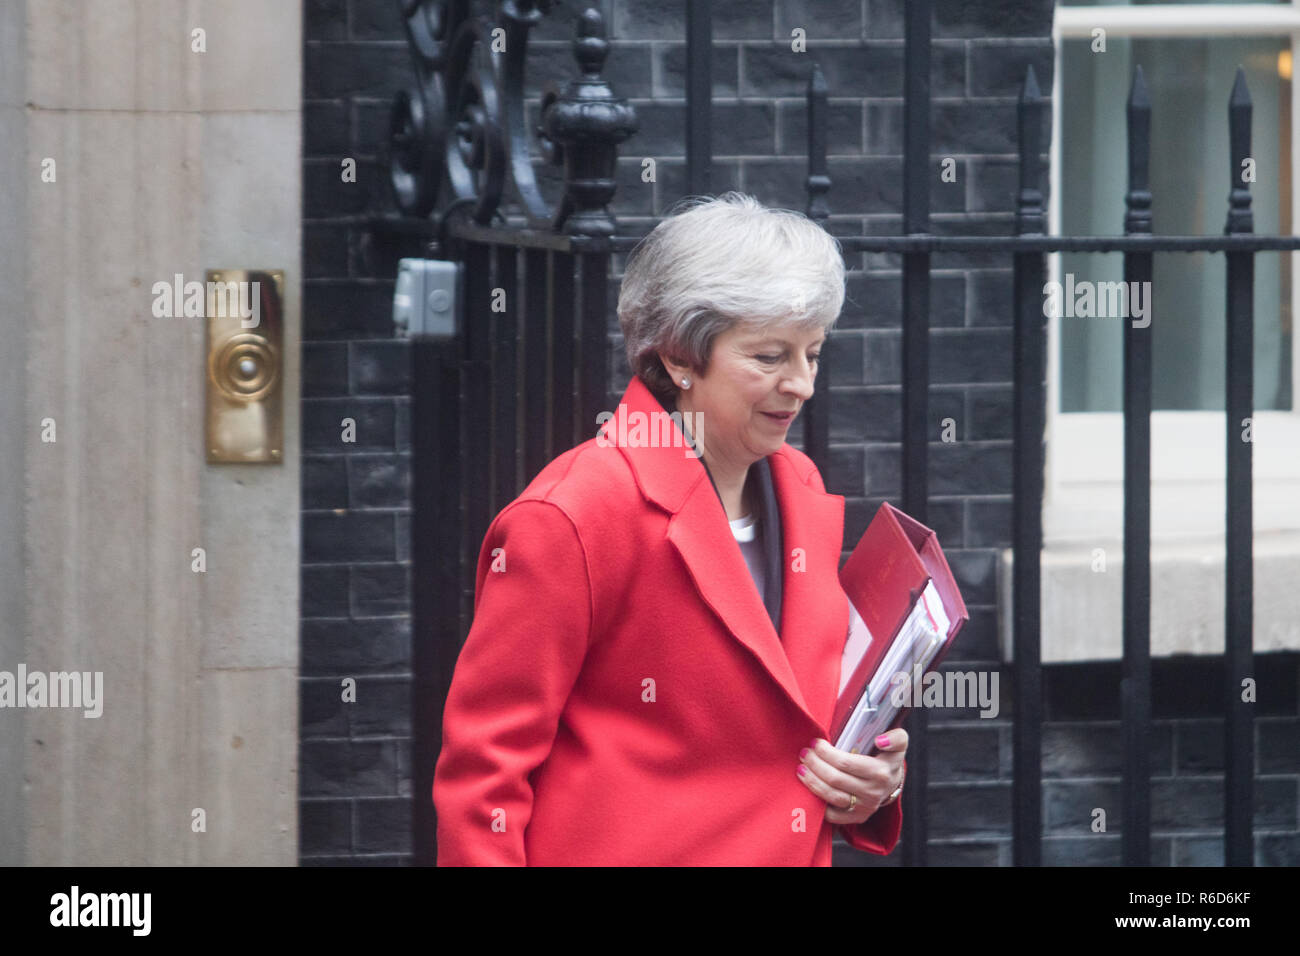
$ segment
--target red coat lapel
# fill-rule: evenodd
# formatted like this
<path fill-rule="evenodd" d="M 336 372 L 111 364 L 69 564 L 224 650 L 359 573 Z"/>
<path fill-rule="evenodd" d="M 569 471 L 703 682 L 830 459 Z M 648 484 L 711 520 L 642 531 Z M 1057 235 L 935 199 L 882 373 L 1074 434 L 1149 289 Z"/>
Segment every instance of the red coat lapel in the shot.
<path fill-rule="evenodd" d="M 782 517 L 783 587 L 780 638 L 773 627 L 727 521 L 725 512 L 701 461 L 689 449 L 676 425 L 677 448 L 619 441 L 618 436 L 631 436 L 639 418 L 643 435 L 663 435 L 662 429 L 645 425 L 668 413 L 638 378 L 633 377 L 612 420 L 603 427 L 628 460 L 643 496 L 671 514 L 667 538 L 680 554 L 702 600 L 715 612 L 732 636 L 750 650 L 790 699 L 823 729 L 832 716 L 842 645 L 832 639 L 847 632 L 847 605 L 826 592 L 833 587 L 840 557 L 844 500 L 806 485 L 787 446 L 771 457 L 773 483 Z"/>
<path fill-rule="evenodd" d="M 828 494 L 808 485 L 798 472 L 801 462 L 783 451 L 771 456 L 772 474 L 782 518 L 784 577 L 781 623 L 782 645 L 803 690 L 813 707 L 812 715 L 823 728 L 829 728 L 839 681 L 841 657 L 848 630 L 848 602 L 838 589 L 838 571 L 842 546 L 845 503 L 842 496 Z M 814 466 L 806 459 L 801 460 L 810 470 Z"/>

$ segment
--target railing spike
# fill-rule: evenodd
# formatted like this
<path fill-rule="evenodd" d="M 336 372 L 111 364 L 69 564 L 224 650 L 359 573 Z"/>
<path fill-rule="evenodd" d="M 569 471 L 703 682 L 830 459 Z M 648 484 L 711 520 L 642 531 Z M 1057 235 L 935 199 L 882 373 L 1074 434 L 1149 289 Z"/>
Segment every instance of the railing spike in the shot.
<path fill-rule="evenodd" d="M 828 87 L 825 78 L 818 61 L 814 60 L 812 64 L 812 68 L 810 76 L 810 90 L 817 92 L 828 92 Z"/>
<path fill-rule="evenodd" d="M 1031 63 L 1027 67 L 1024 81 L 1022 87 L 1021 98 L 1021 102 L 1034 101 L 1041 99 L 1041 94 L 1035 71 Z"/>
<path fill-rule="evenodd" d="M 1230 99 L 1230 107 L 1248 107 L 1252 104 L 1245 73 L 1244 68 L 1238 64 Z"/>
<path fill-rule="evenodd" d="M 1226 234 L 1252 232 L 1254 227 L 1249 185 L 1254 179 L 1253 175 L 1247 175 L 1247 170 L 1253 168 L 1250 145 L 1253 109 L 1243 67 L 1238 66 L 1229 102 L 1228 115 L 1230 159 L 1230 179 L 1229 210 L 1225 230 Z"/>
<path fill-rule="evenodd" d="M 1035 72 L 1031 63 L 1027 68 L 1021 94 L 1017 107 L 1017 120 L 1019 163 L 1019 189 L 1017 197 L 1016 230 L 1019 235 L 1043 233 L 1045 228 L 1044 198 L 1040 185 L 1041 178 L 1042 126 L 1046 102 L 1041 96 Z"/>
<path fill-rule="evenodd" d="M 1141 65 L 1136 65 L 1126 109 L 1128 144 L 1128 190 L 1125 197 L 1126 209 L 1124 223 L 1125 234 L 1147 234 L 1152 232 L 1152 198 L 1149 181 L 1151 104 Z"/>
<path fill-rule="evenodd" d="M 1150 98 L 1142 67 L 1139 63 L 1135 68 L 1128 101 L 1129 108 L 1150 108 Z"/>

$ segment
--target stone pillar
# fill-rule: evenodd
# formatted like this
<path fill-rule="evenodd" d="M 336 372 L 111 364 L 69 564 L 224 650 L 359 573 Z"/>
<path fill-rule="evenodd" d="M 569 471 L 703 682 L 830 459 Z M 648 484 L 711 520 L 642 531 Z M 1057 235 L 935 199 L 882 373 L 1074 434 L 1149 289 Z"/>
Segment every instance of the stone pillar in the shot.
<path fill-rule="evenodd" d="M 0 191 L 0 369 L 6 401 L 0 404 L 0 535 L 23 544 L 24 580 L 10 548 L 0 549 L 1 670 L 103 672 L 103 715 L 95 719 L 67 709 L 0 710 L 0 862 L 40 864 L 296 864 L 297 845 L 300 240 L 301 4 L 246 0 L 100 0 L 15 0 L 0 7 L 0 149 L 7 188 Z M 204 442 L 204 326 L 201 318 L 154 318 L 152 285 L 176 275 L 203 282 L 205 269 L 247 267 L 285 270 L 284 462 L 275 466 L 207 464 Z M 195 548 L 205 551 L 206 572 L 191 570 Z M 191 829 L 196 808 L 206 815 L 206 833 Z"/>
<path fill-rule="evenodd" d="M 23 290 L 28 267 L 25 234 L 27 182 L 18 182 L 27 163 L 25 101 L 26 87 L 22 55 L 25 49 L 25 11 L 20 3 L 0 3 L 0 168 L 5 178 L 5 188 L 0 188 L 0 382 L 4 383 L 0 408 L 0 669 L 12 669 L 25 655 L 26 607 L 24 588 L 25 546 L 24 516 L 27 415 L 25 408 L 25 355 L 27 335 Z M 24 711 L 0 711 L 0 865 L 17 865 L 25 861 L 26 789 L 24 785 Z"/>

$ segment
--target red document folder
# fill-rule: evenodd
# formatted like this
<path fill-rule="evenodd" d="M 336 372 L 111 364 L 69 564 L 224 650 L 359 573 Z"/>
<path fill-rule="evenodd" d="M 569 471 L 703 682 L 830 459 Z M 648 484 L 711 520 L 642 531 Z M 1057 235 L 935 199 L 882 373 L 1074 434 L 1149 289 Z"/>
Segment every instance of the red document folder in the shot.
<path fill-rule="evenodd" d="M 839 574 L 841 585 L 871 633 L 871 642 L 838 699 L 832 722 L 832 741 L 838 739 L 869 682 L 927 584 L 932 580 L 951 624 L 945 640 L 926 672 L 937 669 L 969 615 L 934 531 L 887 503 L 882 504 Z M 910 708 L 902 708 L 890 727 L 896 727 L 904 720 Z"/>

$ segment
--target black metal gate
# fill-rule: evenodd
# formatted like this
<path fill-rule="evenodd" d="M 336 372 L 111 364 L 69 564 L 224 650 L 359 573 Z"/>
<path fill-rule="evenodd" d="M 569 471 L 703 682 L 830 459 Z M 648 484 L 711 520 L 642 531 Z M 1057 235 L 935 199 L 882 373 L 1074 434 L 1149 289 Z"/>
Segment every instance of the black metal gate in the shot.
<path fill-rule="evenodd" d="M 584 11 L 574 43 L 577 77 L 564 88 L 547 91 L 535 138 L 525 127 L 523 80 L 529 32 L 551 9 L 548 0 L 504 0 L 490 16 L 473 16 L 469 0 L 402 0 L 418 80 L 394 105 L 390 170 L 407 228 L 432 230 L 430 257 L 461 262 L 466 277 L 458 335 L 449 339 L 412 337 L 412 526 L 415 749 L 413 763 L 416 861 L 435 862 L 435 824 L 430 793 L 440 742 L 440 717 L 455 660 L 470 625 L 477 552 L 492 516 L 516 496 L 552 457 L 591 436 L 609 395 L 607 282 L 612 254 L 630 251 L 639 237 L 619 235 L 610 212 L 617 146 L 637 129 L 634 112 L 600 77 L 608 51 L 600 12 Z M 903 256 L 903 510 L 927 522 L 930 256 L 937 252 L 1001 253 L 1011 258 L 1014 280 L 1013 679 L 1014 683 L 1013 854 L 1016 865 L 1038 865 L 1041 857 L 1041 766 L 1040 567 L 1045 411 L 1044 252 L 1123 252 L 1125 281 L 1151 281 L 1154 253 L 1223 252 L 1227 258 L 1227 593 L 1225 671 L 1226 864 L 1252 864 L 1253 758 L 1252 711 L 1240 694 L 1241 680 L 1252 673 L 1252 547 L 1251 448 L 1233 424 L 1252 415 L 1254 252 L 1300 249 L 1300 238 L 1254 236 L 1248 186 L 1233 176 L 1224 237 L 1153 236 L 1148 179 L 1151 107 L 1139 67 L 1128 103 L 1128 186 L 1123 236 L 1067 237 L 1044 235 L 1043 134 L 1047 103 L 1028 67 L 1019 103 L 1019 187 L 1014 236 L 941 236 L 930 234 L 930 1 L 900 0 L 905 12 L 903 234 L 896 237 L 837 237 L 846 252 L 893 252 Z M 1124 324 L 1123 859 L 1130 866 L 1150 863 L 1150 473 L 1151 329 Z M 710 193 L 711 3 L 691 0 L 687 9 L 687 194 Z M 927 745 L 924 707 L 909 718 L 909 774 L 901 851 L 905 864 L 926 863 Z M 815 63 L 808 81 L 807 215 L 825 224 L 831 186 L 826 163 L 827 87 Z M 826 474 L 831 382 L 823 368 L 804 418 L 803 448 Z M 1250 154 L 1251 101 L 1239 70 L 1229 105 L 1232 171 Z M 543 199 L 530 162 L 530 141 L 546 160 L 563 165 L 563 194 L 552 209 Z M 497 223 L 508 184 L 526 225 Z M 492 289 L 507 307 L 493 311 Z"/>

